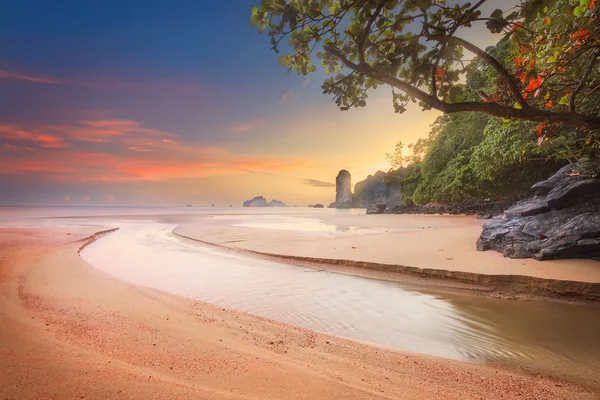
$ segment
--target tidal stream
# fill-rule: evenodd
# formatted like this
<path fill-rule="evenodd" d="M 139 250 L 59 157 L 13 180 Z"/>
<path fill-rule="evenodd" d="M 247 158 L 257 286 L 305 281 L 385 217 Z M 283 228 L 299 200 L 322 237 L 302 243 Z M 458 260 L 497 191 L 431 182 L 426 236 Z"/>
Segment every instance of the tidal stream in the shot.
<path fill-rule="evenodd" d="M 359 340 L 402 350 L 473 362 L 498 363 L 576 381 L 597 388 L 600 375 L 600 308 L 596 306 L 576 305 L 551 302 L 498 300 L 477 295 L 448 293 L 396 283 L 315 270 L 245 256 L 178 237 L 172 233 L 173 224 L 133 221 L 118 223 L 120 230 L 100 239 L 82 251 L 81 256 L 94 267 L 126 281 L 325 333 Z"/>

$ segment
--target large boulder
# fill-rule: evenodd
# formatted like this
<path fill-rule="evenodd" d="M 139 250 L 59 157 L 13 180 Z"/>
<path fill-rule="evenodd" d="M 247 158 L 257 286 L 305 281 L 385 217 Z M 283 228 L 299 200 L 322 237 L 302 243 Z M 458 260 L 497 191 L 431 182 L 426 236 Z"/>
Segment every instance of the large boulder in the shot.
<path fill-rule="evenodd" d="M 535 258 L 541 260 L 563 258 L 600 258 L 600 179 L 583 177 L 573 172 L 573 165 L 568 165 L 546 180 L 535 184 L 532 189 L 536 196 L 518 203 L 507 210 L 502 215 L 487 222 L 477 243 L 477 250 L 495 250 L 510 258 Z"/>
<path fill-rule="evenodd" d="M 378 204 L 374 204 L 370 205 L 367 209 L 366 214 L 383 214 L 386 209 L 386 204 L 384 203 L 380 203 Z"/>

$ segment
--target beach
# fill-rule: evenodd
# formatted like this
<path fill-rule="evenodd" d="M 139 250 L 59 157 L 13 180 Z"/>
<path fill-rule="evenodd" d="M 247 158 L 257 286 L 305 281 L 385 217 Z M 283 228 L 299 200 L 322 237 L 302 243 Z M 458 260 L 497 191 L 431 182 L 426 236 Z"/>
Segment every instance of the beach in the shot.
<path fill-rule="evenodd" d="M 567 382 L 563 379 L 490 364 L 470 363 L 401 351 L 321 333 L 126 282 L 88 265 L 78 254 L 82 246 L 93 241 L 91 236 L 113 226 L 21 227 L 14 225 L 0 229 L 0 293 L 2 304 L 0 315 L 0 356 L 3 367 L 0 371 L 0 396 L 8 399 L 72 398 L 185 399 L 189 398 L 214 399 L 372 399 L 476 399 L 525 398 L 530 399 L 597 398 L 596 388 Z M 284 236 L 279 229 L 279 242 L 272 237 L 273 245 L 283 246 Z M 268 229 L 253 229 L 255 235 L 268 235 Z M 164 219 L 181 221 L 185 218 L 171 216 Z"/>

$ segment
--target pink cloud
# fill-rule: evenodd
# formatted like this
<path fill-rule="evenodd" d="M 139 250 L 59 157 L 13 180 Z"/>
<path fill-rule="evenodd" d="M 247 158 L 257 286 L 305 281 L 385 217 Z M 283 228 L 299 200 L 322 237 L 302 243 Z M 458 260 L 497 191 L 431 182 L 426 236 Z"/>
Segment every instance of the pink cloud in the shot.
<path fill-rule="evenodd" d="M 6 80 L 23 81 L 35 83 L 46 84 L 57 84 L 64 83 L 60 80 L 55 78 L 49 77 L 36 76 L 7 71 L 8 70 L 0 70 L 0 80 Z"/>
<path fill-rule="evenodd" d="M 282 95 L 279 102 L 282 103 L 284 103 L 297 95 L 297 93 L 292 89 L 290 89 Z"/>
<path fill-rule="evenodd" d="M 243 133 L 251 131 L 262 125 L 264 125 L 265 121 L 264 119 L 253 119 L 242 123 L 238 125 L 231 126 L 227 128 L 226 129 L 227 132 L 234 133 Z"/>
<path fill-rule="evenodd" d="M 273 158 L 249 157 L 233 153 L 226 148 L 203 146 L 179 142 L 175 133 L 147 127 L 135 120 L 103 120 L 78 122 L 71 125 L 23 127 L 13 124 L 0 127 L 0 138 L 7 140 L 0 148 L 0 174 L 35 175 L 49 181 L 74 183 L 87 182 L 126 182 L 212 176 L 238 175 L 245 170 L 261 171 L 265 173 L 272 171 L 304 170 L 310 163 L 305 160 L 294 160 Z M 77 142 L 86 142 L 85 153 L 77 149 Z M 263 121 L 256 120 L 245 123 L 250 126 L 256 126 Z M 111 153 L 107 152 L 106 142 L 111 142 Z M 248 130 L 239 128 L 235 131 L 243 132 Z M 124 151 L 112 151 L 116 147 Z"/>
<path fill-rule="evenodd" d="M 60 78 L 36 74 L 23 73 L 4 70 L 0 70 L 0 80 L 17 81 L 41 84 L 68 85 L 86 87 L 94 87 L 98 89 L 120 90 L 131 91 L 173 92 L 184 93 L 197 93 L 202 89 L 194 84 L 184 83 L 180 83 L 169 80 L 135 81 L 124 81 L 116 79 L 106 79 L 102 78 L 89 80 L 83 80 Z"/>

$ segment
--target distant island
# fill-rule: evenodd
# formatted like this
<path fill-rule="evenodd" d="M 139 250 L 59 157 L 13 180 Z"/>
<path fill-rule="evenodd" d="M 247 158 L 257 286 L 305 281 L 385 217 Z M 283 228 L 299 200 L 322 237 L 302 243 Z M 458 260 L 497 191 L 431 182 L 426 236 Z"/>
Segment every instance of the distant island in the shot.
<path fill-rule="evenodd" d="M 257 196 L 259 197 L 255 197 L 251 200 L 248 200 L 243 203 L 243 207 L 286 207 L 287 205 L 283 202 L 279 200 L 274 199 L 269 202 L 268 203 L 266 198 L 262 196 Z"/>

